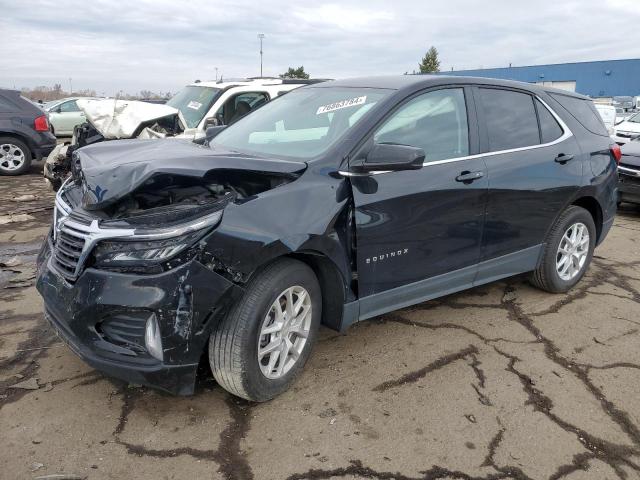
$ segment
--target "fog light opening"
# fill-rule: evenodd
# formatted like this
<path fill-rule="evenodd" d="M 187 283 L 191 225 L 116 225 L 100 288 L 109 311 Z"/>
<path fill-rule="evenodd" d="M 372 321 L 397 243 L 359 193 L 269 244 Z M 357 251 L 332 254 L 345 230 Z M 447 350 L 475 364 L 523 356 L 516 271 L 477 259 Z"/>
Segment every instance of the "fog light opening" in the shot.
<path fill-rule="evenodd" d="M 146 321 L 145 334 L 145 342 L 146 348 L 150 355 L 161 361 L 163 360 L 163 355 L 162 342 L 159 327 L 155 315 L 153 315 Z"/>

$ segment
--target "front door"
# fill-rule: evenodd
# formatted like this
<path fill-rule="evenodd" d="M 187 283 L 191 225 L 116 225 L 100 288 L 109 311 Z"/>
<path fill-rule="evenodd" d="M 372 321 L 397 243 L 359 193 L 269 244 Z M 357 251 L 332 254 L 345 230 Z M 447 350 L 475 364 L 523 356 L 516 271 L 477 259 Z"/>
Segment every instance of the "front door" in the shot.
<path fill-rule="evenodd" d="M 422 148 L 426 154 L 424 166 L 419 170 L 391 172 L 351 178 L 356 212 L 358 291 L 360 299 L 360 317 L 365 318 L 408 304 L 471 285 L 479 259 L 487 189 L 487 173 L 483 158 L 468 156 L 476 149 L 475 120 L 465 100 L 465 88 L 444 88 L 417 95 L 400 106 L 373 134 L 373 142 L 402 144 Z"/>

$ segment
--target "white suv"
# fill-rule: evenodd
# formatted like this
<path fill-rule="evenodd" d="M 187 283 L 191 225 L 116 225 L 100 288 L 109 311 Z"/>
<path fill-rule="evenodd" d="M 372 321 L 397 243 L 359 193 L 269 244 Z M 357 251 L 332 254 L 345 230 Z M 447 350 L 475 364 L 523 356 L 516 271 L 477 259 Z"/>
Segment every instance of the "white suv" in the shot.
<path fill-rule="evenodd" d="M 169 100 L 166 105 L 176 108 L 180 111 L 185 122 L 185 131 L 179 136 L 198 138 L 203 137 L 207 127 L 225 125 L 232 123 L 248 113 L 278 96 L 304 85 L 318 82 L 318 80 L 311 80 L 264 78 L 232 80 L 214 82 L 210 81 L 193 83 L 185 87 Z"/>

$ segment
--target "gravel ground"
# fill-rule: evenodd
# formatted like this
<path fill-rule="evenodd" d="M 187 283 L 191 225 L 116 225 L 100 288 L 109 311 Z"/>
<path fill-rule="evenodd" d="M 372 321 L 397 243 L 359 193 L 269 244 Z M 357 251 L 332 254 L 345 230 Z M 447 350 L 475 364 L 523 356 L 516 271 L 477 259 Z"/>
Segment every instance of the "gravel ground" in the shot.
<path fill-rule="evenodd" d="M 55 474 L 92 479 L 487 479 L 640 479 L 640 209 L 624 204 L 606 242 L 599 248 L 589 273 L 575 289 L 566 295 L 550 295 L 537 290 L 518 277 L 412 307 L 358 324 L 342 336 L 325 328 L 303 375 L 289 392 L 264 405 L 235 400 L 204 374 L 193 397 L 174 397 L 110 379 L 88 367 L 62 344 L 43 320 L 42 302 L 34 287 L 34 258 L 50 221 L 52 198 L 35 166 L 30 175 L 14 178 L 0 177 L 0 310 L 0 478 L 25 479 Z"/>

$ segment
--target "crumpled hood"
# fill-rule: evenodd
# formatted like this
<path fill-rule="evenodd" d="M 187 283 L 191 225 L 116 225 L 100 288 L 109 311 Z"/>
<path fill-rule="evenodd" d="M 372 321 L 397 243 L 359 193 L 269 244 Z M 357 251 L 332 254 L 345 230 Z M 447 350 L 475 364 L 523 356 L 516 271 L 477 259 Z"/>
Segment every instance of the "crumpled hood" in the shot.
<path fill-rule="evenodd" d="M 161 104 L 154 104 L 140 101 L 128 100 L 100 99 L 77 99 L 78 106 L 85 114 L 87 121 L 92 124 L 105 139 L 121 139 L 132 138 L 140 129 L 142 125 L 152 123 L 165 118 L 178 117 L 184 127 L 185 122 L 180 111 L 173 107 Z"/>
<path fill-rule="evenodd" d="M 81 148 L 73 154 L 79 160 L 83 181 L 83 207 L 88 210 L 97 210 L 114 203 L 135 190 L 152 177 L 161 174 L 185 176 L 200 178 L 215 170 L 242 170 L 283 174 L 301 173 L 306 167 L 306 163 L 300 162 L 254 157 L 199 145 L 192 142 L 174 139 L 159 140 L 125 140 L 99 143 Z"/>

